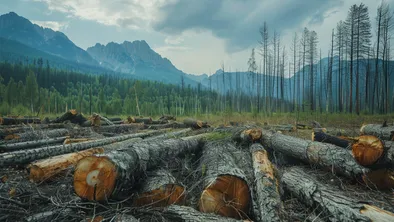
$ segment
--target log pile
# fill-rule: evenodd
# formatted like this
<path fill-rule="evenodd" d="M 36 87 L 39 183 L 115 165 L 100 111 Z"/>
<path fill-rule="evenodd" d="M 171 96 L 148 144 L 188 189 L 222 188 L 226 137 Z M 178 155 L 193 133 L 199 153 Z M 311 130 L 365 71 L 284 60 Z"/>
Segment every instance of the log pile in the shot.
<path fill-rule="evenodd" d="M 187 118 L 180 123 L 173 116 L 163 116 L 156 120 L 145 117 L 129 117 L 133 121 L 105 117 L 98 114 L 87 118 L 73 109 L 47 124 L 8 125 L 0 129 L 0 136 L 9 139 L 0 141 L 0 221 L 394 221 L 394 145 L 390 126 L 372 125 L 362 126 L 357 135 L 338 135 L 334 130 L 322 128 L 320 124 L 297 124 L 265 126 L 237 124 L 225 127 L 215 128 L 203 121 Z M 292 136 L 296 129 L 312 133 L 312 137 L 307 140 Z"/>

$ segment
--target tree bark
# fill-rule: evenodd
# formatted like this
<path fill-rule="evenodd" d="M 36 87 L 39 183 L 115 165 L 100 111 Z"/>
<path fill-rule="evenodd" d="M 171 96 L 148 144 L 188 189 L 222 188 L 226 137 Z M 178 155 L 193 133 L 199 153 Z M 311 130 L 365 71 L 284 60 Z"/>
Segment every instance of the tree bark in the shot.
<path fill-rule="evenodd" d="M 27 132 L 33 130 L 53 129 L 56 129 L 65 128 L 65 124 L 32 124 L 34 125 L 22 126 L 21 126 L 9 128 L 9 126 L 0 129 L 0 139 L 4 139 L 5 136 L 13 134 Z"/>
<path fill-rule="evenodd" d="M 235 155 L 240 153 L 239 152 L 236 147 L 230 143 L 224 143 L 212 142 L 205 145 L 203 149 L 203 153 L 201 159 L 201 164 L 202 174 L 204 175 L 203 184 L 205 188 L 201 195 L 199 202 L 199 211 L 207 213 L 214 213 L 219 215 L 238 219 L 247 218 L 251 207 L 251 191 L 248 184 L 248 178 L 244 171 L 239 165 L 243 163 L 238 162 Z"/>
<path fill-rule="evenodd" d="M 41 122 L 40 118 L 36 117 L 22 118 L 2 117 L 0 117 L 0 125 L 9 125 L 26 124 L 40 124 Z"/>
<path fill-rule="evenodd" d="M 132 117 L 128 118 L 129 123 L 138 123 L 151 124 L 152 122 L 152 118 L 148 117 L 149 118 L 143 118 Z"/>
<path fill-rule="evenodd" d="M 185 129 L 179 130 L 177 131 L 167 132 L 161 135 L 151 137 L 144 140 L 145 141 L 165 140 L 167 139 L 174 138 L 181 136 L 191 131 L 193 129 L 187 128 Z"/>
<path fill-rule="evenodd" d="M 91 155 L 104 152 L 104 148 L 94 148 L 72 153 L 56 156 L 50 158 L 37 161 L 30 164 L 27 168 L 30 173 L 29 176 L 30 181 L 38 183 L 46 180 L 56 175 L 70 167 L 75 165 L 79 160 L 87 156 L 91 156 Z"/>
<path fill-rule="evenodd" d="M 43 146 L 47 146 L 50 144 L 54 144 L 61 143 L 67 139 L 69 137 L 58 137 L 56 138 L 52 138 L 34 141 L 30 141 L 17 143 L 13 143 L 0 145 L 0 150 L 7 152 L 32 148 Z"/>
<path fill-rule="evenodd" d="M 168 124 L 169 123 L 168 120 L 164 120 L 158 119 L 160 120 L 152 120 L 151 123 L 148 124 Z"/>
<path fill-rule="evenodd" d="M 186 128 L 190 127 L 185 125 L 185 124 L 177 122 L 170 122 L 172 123 L 164 124 L 152 124 L 146 125 L 147 129 L 154 129 L 158 130 L 158 129 L 175 128 Z"/>
<path fill-rule="evenodd" d="M 209 127 L 207 123 L 208 122 L 193 119 L 191 118 L 185 118 L 183 122 L 185 125 L 194 129 L 198 129 L 205 128 Z"/>
<path fill-rule="evenodd" d="M 137 207 L 166 207 L 173 204 L 184 204 L 186 195 L 185 187 L 177 183 L 175 177 L 167 170 L 159 169 L 152 172 L 147 172 L 147 178 L 140 187 L 142 187 L 133 202 L 133 205 Z"/>
<path fill-rule="evenodd" d="M 274 133 L 267 131 L 263 131 L 263 145 L 277 151 L 294 158 L 299 159 L 307 163 L 313 164 L 323 168 L 327 168 L 342 175 L 352 178 L 357 177 L 369 171 L 368 169 L 359 165 L 350 153 L 346 149 L 330 144 L 324 144 L 324 143 L 308 141 L 278 133 Z"/>
<path fill-rule="evenodd" d="M 125 140 L 132 138 L 141 137 L 145 137 L 150 136 L 155 134 L 157 132 L 149 132 L 145 133 L 140 133 L 107 138 L 84 142 L 73 144 L 61 145 L 45 147 L 27 150 L 16 151 L 8 153 L 0 153 L 0 166 L 16 165 L 21 164 L 26 164 L 31 162 L 35 160 L 47 158 L 51 156 L 61 155 L 63 154 L 85 150 L 90 148 L 97 147 Z"/>
<path fill-rule="evenodd" d="M 317 178 L 312 175 L 312 171 L 301 167 L 292 167 L 285 171 L 281 180 L 286 190 L 287 190 L 293 195 L 297 197 L 300 201 L 313 208 L 317 207 L 325 215 L 327 220 L 332 221 L 383 221 L 385 222 L 394 221 L 394 214 L 383 210 L 365 203 L 365 200 L 357 200 L 346 196 L 338 190 L 335 190 L 325 184 L 320 182 Z"/>
<path fill-rule="evenodd" d="M 235 132 L 233 134 L 232 139 L 235 141 L 240 143 L 251 144 L 251 143 L 260 141 L 262 136 L 262 132 L 261 129 L 255 128 L 247 128 L 243 127 L 243 128 L 238 127 L 240 128 L 234 128 Z"/>
<path fill-rule="evenodd" d="M 267 152 L 262 145 L 257 143 L 250 146 L 250 151 L 252 155 L 255 181 L 254 179 L 254 187 L 257 205 L 258 209 L 258 213 L 257 217 L 258 221 L 280 221 L 279 213 L 282 207 L 282 204 L 280 198 L 278 182 L 274 174 L 274 168 L 270 160 L 269 160 Z"/>
<path fill-rule="evenodd" d="M 75 110 L 69 110 L 60 117 L 57 118 L 53 121 L 51 122 L 56 123 L 62 123 L 68 121 L 69 121 L 72 123 L 81 125 L 87 121 L 87 120 L 83 115 L 79 113 Z"/>
<path fill-rule="evenodd" d="M 373 135 L 383 140 L 385 140 L 394 141 L 394 126 L 384 126 L 376 124 L 368 124 L 361 127 L 360 132 L 363 135 Z"/>
<path fill-rule="evenodd" d="M 41 131 L 41 130 L 34 131 L 34 130 L 23 133 L 7 135 L 4 139 L 5 140 L 14 140 L 18 142 L 22 142 L 35 140 L 39 140 L 47 138 L 52 138 L 68 136 L 70 132 L 66 129 L 55 129 L 53 130 L 45 130 Z"/>
<path fill-rule="evenodd" d="M 126 198 L 132 191 L 136 182 L 142 178 L 147 170 L 157 167 L 161 161 L 185 153 L 192 153 L 198 150 L 201 145 L 200 140 L 193 137 L 188 137 L 181 139 L 172 139 L 163 141 L 155 142 L 138 143 L 130 146 L 124 149 L 113 151 L 103 154 L 84 158 L 77 164 L 74 176 L 74 188 L 77 195 L 85 199 L 91 200 L 102 201 L 106 200 L 110 198 L 119 199 Z"/>
<path fill-rule="evenodd" d="M 115 125 L 107 126 L 93 127 L 94 131 L 98 132 L 99 133 L 115 133 L 119 134 L 120 133 L 133 132 L 138 130 L 142 130 L 148 128 L 143 124 L 123 124 L 121 125 Z"/>
<path fill-rule="evenodd" d="M 240 222 L 244 220 L 238 220 L 231 218 L 227 217 L 223 217 L 215 214 L 205 213 L 198 211 L 193 208 L 186 206 L 171 205 L 160 212 L 161 214 L 162 215 L 170 221 L 183 221 L 204 222 L 212 221 L 223 222 Z"/>

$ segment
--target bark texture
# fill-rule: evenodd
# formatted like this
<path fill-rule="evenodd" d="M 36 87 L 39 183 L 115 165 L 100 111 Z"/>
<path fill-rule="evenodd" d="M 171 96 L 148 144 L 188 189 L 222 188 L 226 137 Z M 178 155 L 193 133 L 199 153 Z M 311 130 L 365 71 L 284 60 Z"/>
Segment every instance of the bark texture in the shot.
<path fill-rule="evenodd" d="M 194 119 L 190 118 L 185 118 L 183 122 L 185 125 L 194 129 L 198 129 L 210 127 L 209 126 L 207 123 L 207 122 Z"/>
<path fill-rule="evenodd" d="M 385 222 L 394 221 L 394 214 L 370 205 L 366 204 L 365 200 L 357 200 L 347 196 L 338 190 L 335 190 L 325 184 L 321 183 L 318 179 L 311 175 L 306 168 L 298 167 L 292 167 L 283 174 L 282 182 L 286 190 L 296 197 L 302 202 L 311 207 L 317 208 L 325 215 L 327 220 L 332 221 L 380 221 Z"/>
<path fill-rule="evenodd" d="M 77 194 L 81 197 L 90 200 L 102 201 L 109 198 L 120 199 L 126 198 L 132 191 L 135 185 L 144 175 L 147 170 L 157 167 L 163 160 L 185 153 L 192 153 L 197 151 L 201 146 L 200 140 L 193 137 L 178 139 L 172 139 L 163 141 L 138 143 L 131 145 L 124 149 L 113 151 L 103 154 L 85 158 L 78 162 L 74 175 L 74 188 Z"/>
<path fill-rule="evenodd" d="M 45 147 L 27 150 L 24 150 L 0 154 L 0 166 L 15 165 L 22 164 L 26 164 L 31 162 L 35 160 L 47 158 L 53 156 L 85 150 L 91 148 L 98 147 L 132 138 L 149 136 L 155 133 L 153 132 L 149 132 L 147 133 L 140 133 L 107 138 L 84 142 L 73 144 L 61 145 Z"/>
<path fill-rule="evenodd" d="M 340 174 L 351 178 L 360 176 L 369 171 L 368 169 L 363 167 L 358 164 L 352 155 L 349 151 L 335 145 L 309 141 L 277 133 L 266 131 L 264 131 L 262 139 L 263 141 L 263 145 L 277 151 L 289 156 L 320 167 L 329 169 Z"/>
<path fill-rule="evenodd" d="M 99 133 L 122 133 L 133 132 L 138 130 L 142 130 L 148 128 L 143 124 L 124 124 L 120 125 L 115 125 L 107 126 L 93 127 L 94 130 Z"/>
<path fill-rule="evenodd" d="M 17 134 L 13 134 L 9 135 L 4 138 L 6 140 L 14 140 L 18 142 L 30 141 L 35 140 L 39 140 L 47 138 L 53 138 L 60 137 L 69 136 L 69 130 L 67 129 L 54 129 L 52 130 L 33 130 L 26 132 Z"/>
<path fill-rule="evenodd" d="M 376 124 L 368 124 L 361 127 L 360 132 L 363 135 L 372 135 L 377 137 L 383 140 L 393 141 L 394 139 L 394 126 L 384 126 Z"/>
<path fill-rule="evenodd" d="M 42 146 L 46 146 L 54 144 L 61 143 L 67 139 L 69 137 L 58 137 L 56 138 L 52 138 L 34 141 L 30 141 L 17 143 L 12 143 L 0 145 L 0 150 L 7 152 L 18 150 L 33 148 Z"/>
<path fill-rule="evenodd" d="M 141 188 L 134 201 L 133 205 L 137 207 L 165 207 L 174 204 L 184 204 L 186 194 L 185 189 L 182 185 L 178 184 L 175 178 L 168 170 L 163 169 L 159 169 L 152 172 L 147 172 L 147 179 L 142 183 Z"/>
<path fill-rule="evenodd" d="M 258 213 L 257 217 L 258 221 L 280 221 L 279 213 L 282 207 L 282 204 L 280 198 L 278 182 L 274 174 L 274 168 L 271 162 L 268 158 L 267 152 L 262 145 L 257 143 L 250 146 L 250 151 L 252 155 L 254 174 L 255 179 L 254 182 L 254 186 Z"/>
<path fill-rule="evenodd" d="M 251 205 L 251 191 L 248 184 L 248 176 L 242 168 L 242 163 L 237 161 L 239 157 L 234 155 L 240 154 L 235 146 L 228 142 L 211 142 L 204 145 L 201 161 L 202 174 L 204 175 L 203 183 L 205 187 L 199 201 L 199 210 L 208 213 L 214 213 L 223 216 L 239 219 L 248 217 Z"/>
<path fill-rule="evenodd" d="M 185 206 L 172 205 L 162 210 L 164 211 L 160 212 L 164 217 L 170 221 L 183 221 L 204 222 L 212 221 L 223 222 L 240 222 L 243 220 L 237 220 L 232 218 L 224 217 L 214 214 L 207 213 L 203 213 L 198 211 L 193 208 Z"/>

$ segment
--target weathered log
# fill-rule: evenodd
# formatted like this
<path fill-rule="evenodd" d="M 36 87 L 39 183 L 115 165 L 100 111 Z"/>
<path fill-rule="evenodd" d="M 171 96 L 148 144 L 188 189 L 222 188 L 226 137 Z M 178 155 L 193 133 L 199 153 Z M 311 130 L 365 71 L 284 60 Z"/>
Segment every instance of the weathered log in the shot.
<path fill-rule="evenodd" d="M 118 222 L 137 222 L 141 221 L 137 219 L 133 216 L 128 214 L 118 214 L 113 218 L 114 219 L 109 221 Z"/>
<path fill-rule="evenodd" d="M 0 139 L 4 139 L 4 137 L 8 135 L 13 134 L 31 131 L 34 130 L 52 129 L 56 129 L 65 128 L 65 124 L 35 124 L 31 125 L 27 125 L 15 127 L 9 128 L 11 127 L 1 128 L 0 131 Z"/>
<path fill-rule="evenodd" d="M 203 153 L 201 159 L 202 174 L 204 175 L 203 183 L 205 188 L 201 195 L 199 202 L 199 211 L 207 213 L 214 213 L 219 215 L 238 219 L 247 218 L 251 207 L 251 192 L 249 188 L 247 176 L 237 162 L 235 157 L 233 155 L 238 152 L 236 148 L 233 144 L 225 142 L 209 142 L 203 148 Z"/>
<path fill-rule="evenodd" d="M 0 125 L 9 125 L 26 124 L 37 124 L 41 123 L 41 122 L 40 118 L 36 117 L 32 117 L 28 118 L 20 117 L 12 118 L 14 117 L 0 117 Z"/>
<path fill-rule="evenodd" d="M 152 124 L 146 125 L 147 129 L 157 129 L 155 130 L 159 129 L 172 128 L 188 128 L 189 126 L 184 125 L 186 124 L 175 122 L 169 122 L 171 123 L 163 124 Z"/>
<path fill-rule="evenodd" d="M 74 175 L 74 188 L 77 195 L 85 199 L 101 201 L 111 198 L 118 199 L 125 199 L 132 191 L 136 182 L 140 180 L 144 175 L 146 170 L 157 167 L 163 159 L 167 159 L 185 153 L 192 153 L 198 150 L 201 144 L 199 139 L 195 139 L 195 137 L 190 137 L 179 139 L 172 139 L 163 141 L 136 143 L 124 149 L 113 151 L 103 154 L 84 158 L 78 162 Z"/>
<path fill-rule="evenodd" d="M 135 137 L 137 138 L 133 138 L 126 140 L 114 143 L 112 143 L 101 147 L 103 148 L 105 153 L 107 153 L 116 150 L 123 149 L 128 147 L 132 144 L 138 143 L 143 141 L 144 140 L 140 137 Z"/>
<path fill-rule="evenodd" d="M 186 194 L 185 187 L 177 183 L 176 179 L 171 174 L 168 170 L 160 169 L 147 173 L 147 179 L 142 183 L 141 187 L 142 187 L 133 202 L 133 205 L 137 207 L 165 207 L 174 204 L 184 204 Z"/>
<path fill-rule="evenodd" d="M 157 136 L 150 137 L 144 140 L 146 141 L 163 140 L 178 137 L 183 135 L 191 131 L 193 129 L 188 128 L 186 129 L 184 129 L 176 131 L 167 132 Z"/>
<path fill-rule="evenodd" d="M 313 129 L 313 127 L 309 126 L 310 125 L 300 123 L 296 123 L 296 128 L 299 129 Z"/>
<path fill-rule="evenodd" d="M 347 140 L 339 138 L 335 136 L 332 136 L 323 132 L 312 132 L 312 141 L 328 143 L 341 147 L 346 148 L 351 148 L 351 143 Z"/>
<path fill-rule="evenodd" d="M 129 123 L 138 123 L 151 124 L 152 122 L 152 118 L 148 117 L 149 118 L 143 118 L 133 117 L 129 117 L 128 119 Z"/>
<path fill-rule="evenodd" d="M 67 222 L 67 218 L 73 212 L 71 208 L 58 208 L 48 211 L 37 213 L 27 217 L 25 219 L 26 222 L 36 222 L 47 221 L 59 220 L 66 220 Z"/>
<path fill-rule="evenodd" d="M 51 130 L 45 130 L 29 131 L 24 133 L 12 134 L 5 137 L 4 140 L 14 140 L 18 142 L 22 142 L 26 141 L 37 140 L 48 138 L 62 137 L 67 136 L 69 135 L 69 131 L 66 129 L 55 129 Z"/>
<path fill-rule="evenodd" d="M 283 175 L 282 179 L 283 187 L 302 202 L 311 207 L 316 208 L 325 215 L 327 220 L 332 221 L 383 221 L 385 222 L 394 221 L 394 214 L 392 213 L 367 204 L 365 200 L 357 200 L 347 196 L 339 190 L 335 190 L 329 186 L 321 182 L 315 177 L 306 168 L 298 167 L 293 167 L 286 170 Z"/>
<path fill-rule="evenodd" d="M 168 120 L 166 121 L 171 120 L 172 120 L 176 121 L 176 117 L 169 115 L 164 115 L 160 117 L 159 120 Z"/>
<path fill-rule="evenodd" d="M 85 150 L 91 148 L 98 147 L 132 138 L 141 137 L 145 137 L 154 135 L 158 132 L 152 131 L 153 132 L 139 133 L 126 135 L 101 139 L 73 144 L 61 145 L 52 146 L 40 148 L 25 150 L 11 152 L 5 153 L 0 154 L 0 166 L 14 165 L 21 164 L 26 164 L 31 162 L 35 160 L 47 158 L 53 156 Z"/>
<path fill-rule="evenodd" d="M 87 118 L 86 118 L 81 114 L 76 111 L 78 110 L 72 109 L 74 110 L 70 110 L 65 113 L 60 117 L 59 117 L 52 121 L 54 123 L 62 123 L 68 121 L 72 123 L 81 125 L 87 121 Z"/>
<path fill-rule="evenodd" d="M 164 120 L 158 119 L 160 120 L 153 120 L 148 124 L 166 124 L 170 122 L 168 120 Z"/>
<path fill-rule="evenodd" d="M 257 205 L 258 211 L 258 215 L 256 215 L 258 221 L 280 221 L 279 213 L 282 207 L 282 204 L 280 198 L 278 182 L 274 174 L 274 168 L 271 162 L 268 157 L 268 153 L 261 144 L 255 144 L 251 145 L 250 150 L 252 155 L 255 181 L 254 179 L 254 186 Z"/>
<path fill-rule="evenodd" d="M 124 124 L 120 125 L 116 125 L 106 126 L 94 127 L 93 130 L 99 133 L 122 133 L 131 132 L 139 130 L 142 130 L 148 128 L 143 124 Z"/>
<path fill-rule="evenodd" d="M 72 138 L 73 139 L 67 138 L 69 139 L 65 139 L 63 143 L 64 145 L 68 144 L 77 143 L 83 142 L 90 141 L 93 139 L 87 138 L 74 138 L 76 139 Z"/>
<path fill-rule="evenodd" d="M 274 133 L 269 131 L 263 131 L 262 137 L 263 145 L 277 151 L 294 158 L 299 159 L 307 163 L 313 164 L 323 168 L 327 168 L 342 175 L 352 178 L 360 176 L 370 170 L 361 166 L 360 166 L 349 151 L 335 145 L 309 141 L 278 133 Z"/>
<path fill-rule="evenodd" d="M 293 125 L 289 124 L 285 125 L 268 125 L 263 127 L 263 129 L 279 131 L 283 131 L 288 132 L 296 131 L 297 128 Z"/>
<path fill-rule="evenodd" d="M 247 144 L 260 141 L 262 136 L 262 132 L 261 129 L 256 128 L 248 129 L 242 129 L 242 128 L 238 130 L 233 134 L 232 138 L 234 141 L 239 142 L 247 143 Z"/>
<path fill-rule="evenodd" d="M 394 141 L 394 126 L 384 126 L 376 124 L 366 124 L 368 125 L 363 125 L 360 130 L 360 133 L 363 135 L 373 135 L 383 140 L 385 140 Z"/>
<path fill-rule="evenodd" d="M 0 150 L 7 152 L 18 150 L 33 148 L 42 146 L 46 146 L 52 144 L 61 143 L 67 139 L 69 137 L 58 137 L 56 138 L 52 138 L 34 141 L 30 141 L 17 143 L 12 143 L 0 145 Z"/>
<path fill-rule="evenodd" d="M 56 175 L 70 167 L 75 165 L 79 160 L 87 156 L 91 156 L 91 155 L 104 152 L 104 148 L 93 148 L 85 150 L 74 153 L 72 153 L 56 156 L 50 158 L 37 161 L 30 164 L 27 168 L 30 173 L 29 177 L 30 181 L 35 182 L 39 182 L 44 181 Z"/>
<path fill-rule="evenodd" d="M 185 118 L 183 122 L 185 125 L 194 129 L 206 128 L 210 126 L 206 123 L 208 122 L 193 119 L 191 118 Z"/>
<path fill-rule="evenodd" d="M 170 221 L 183 221 L 204 222 L 212 221 L 223 222 L 239 222 L 243 221 L 245 222 L 245 220 L 238 220 L 231 218 L 227 217 L 223 217 L 215 214 L 209 213 L 203 213 L 198 211 L 193 208 L 185 206 L 172 205 L 168 207 L 159 212 L 160 214 L 161 215 Z"/>

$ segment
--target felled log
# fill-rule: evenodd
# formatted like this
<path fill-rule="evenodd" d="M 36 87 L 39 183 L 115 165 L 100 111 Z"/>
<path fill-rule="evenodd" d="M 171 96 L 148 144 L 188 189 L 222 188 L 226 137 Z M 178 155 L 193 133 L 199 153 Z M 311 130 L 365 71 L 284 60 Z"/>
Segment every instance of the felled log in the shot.
<path fill-rule="evenodd" d="M 245 222 L 245 220 L 238 220 L 233 218 L 225 217 L 210 213 L 203 213 L 198 211 L 193 208 L 185 206 L 173 205 L 172 205 L 168 207 L 159 212 L 164 218 L 168 219 L 168 221 L 183 221 L 204 222 L 212 221 L 225 222 L 239 222 L 243 221 Z"/>
<path fill-rule="evenodd" d="M 296 123 L 296 128 L 299 129 L 312 129 L 312 127 L 306 124 Z"/>
<path fill-rule="evenodd" d="M 30 181 L 38 183 L 39 182 L 44 181 L 65 170 L 71 166 L 73 166 L 81 159 L 87 156 L 91 156 L 91 155 L 104 152 L 104 148 L 94 148 L 72 153 L 56 156 L 50 158 L 37 161 L 30 164 L 27 168 L 30 173 L 29 176 Z"/>
<path fill-rule="evenodd" d="M 77 112 L 77 110 L 73 109 L 71 110 L 70 110 L 65 113 L 60 117 L 59 117 L 52 121 L 54 123 L 62 123 L 68 121 L 72 123 L 81 125 L 87 121 L 87 117 L 86 119 L 82 114 Z"/>
<path fill-rule="evenodd" d="M 162 141 L 139 143 L 131 145 L 124 149 L 113 151 L 103 154 L 84 158 L 78 162 L 74 175 L 74 188 L 77 195 L 85 199 L 91 200 L 102 201 L 110 198 L 119 199 L 124 199 L 131 193 L 135 185 L 144 175 L 147 170 L 157 167 L 163 159 L 168 159 L 184 153 L 192 153 L 198 150 L 200 146 L 200 140 L 193 137 L 178 139 L 173 139 Z"/>
<path fill-rule="evenodd" d="M 30 117 L 26 118 L 20 117 L 12 118 L 14 117 L 0 117 L 0 125 L 9 125 L 26 124 L 37 124 L 41 123 L 41 122 L 40 118 L 36 117 Z"/>
<path fill-rule="evenodd" d="M 54 129 L 52 130 L 42 130 L 30 131 L 22 133 L 14 134 L 7 135 L 4 139 L 5 140 L 15 140 L 19 142 L 29 141 L 34 140 L 38 140 L 46 138 L 51 138 L 68 136 L 70 132 L 66 129 Z"/>
<path fill-rule="evenodd" d="M 157 136 L 150 137 L 144 140 L 147 141 L 162 140 L 174 138 L 181 136 L 191 131 L 193 129 L 188 128 L 186 129 L 184 129 L 176 131 L 167 132 Z"/>
<path fill-rule="evenodd" d="M 174 128 L 188 128 L 189 126 L 184 125 L 186 124 L 175 122 L 170 122 L 172 123 L 162 124 L 152 124 L 146 125 L 147 129 L 157 129 Z"/>
<path fill-rule="evenodd" d="M 65 125 L 63 124 L 35 124 L 31 125 L 27 125 L 15 127 L 10 128 L 9 126 L 0 129 L 0 139 L 4 139 L 4 137 L 11 134 L 22 133 L 28 131 L 35 130 L 52 129 L 56 129 L 65 128 Z"/>
<path fill-rule="evenodd" d="M 106 126 L 95 127 L 94 130 L 95 131 L 99 133 L 124 133 L 129 132 L 146 129 L 147 127 L 143 124 L 124 124 L 120 125 L 116 125 Z"/>
<path fill-rule="evenodd" d="M 208 122 L 193 119 L 191 118 L 185 118 L 183 122 L 185 125 L 194 129 L 206 128 L 210 126 L 206 123 Z"/>
<path fill-rule="evenodd" d="M 384 126 L 376 124 L 366 124 L 368 125 L 363 125 L 360 129 L 360 133 L 363 135 L 373 135 L 383 140 L 394 141 L 394 126 Z"/>
<path fill-rule="evenodd" d="M 262 137 L 263 145 L 286 155 L 300 160 L 304 162 L 324 168 L 331 169 L 329 170 L 351 178 L 357 177 L 369 171 L 367 168 L 360 166 L 349 151 L 335 145 L 318 142 L 312 142 L 279 133 L 275 133 L 268 131 L 263 131 Z"/>
<path fill-rule="evenodd" d="M 347 148 L 351 148 L 351 144 L 348 140 L 342 139 L 338 137 L 334 136 L 332 136 L 323 132 L 312 132 L 312 141 L 322 142 L 327 143 L 333 144 L 340 147 Z"/>
<path fill-rule="evenodd" d="M 133 205 L 137 207 L 165 207 L 174 204 L 184 204 L 185 200 L 186 193 L 185 189 L 182 185 L 178 184 L 174 176 L 167 170 L 159 169 L 152 172 L 148 172 L 146 180 L 142 183 L 141 187 L 142 187 L 133 202 Z"/>
<path fill-rule="evenodd" d="M 48 211 L 37 213 L 30 216 L 26 217 L 24 221 L 29 222 L 38 222 L 45 221 L 62 220 L 67 220 L 67 219 L 72 212 L 73 212 L 71 208 L 55 208 L 55 209 Z"/>
<path fill-rule="evenodd" d="M 247 218 L 251 204 L 251 192 L 248 183 L 247 175 L 245 173 L 239 166 L 233 154 L 238 151 L 233 144 L 225 142 L 209 142 L 203 148 L 203 153 L 201 159 L 201 166 L 204 177 L 203 181 L 204 189 L 199 200 L 199 204 L 198 207 L 201 212 L 210 213 L 214 213 L 219 215 L 238 219 Z"/>
<path fill-rule="evenodd" d="M 164 120 L 158 119 L 160 120 L 153 120 L 148 124 L 165 124 L 169 123 L 168 120 Z"/>
<path fill-rule="evenodd" d="M 261 129 L 256 128 L 246 129 L 242 129 L 242 128 L 238 130 L 233 134 L 232 139 L 237 142 L 251 143 L 260 141 L 262 136 L 262 132 Z"/>
<path fill-rule="evenodd" d="M 152 122 L 152 118 L 148 117 L 149 118 L 144 118 L 132 117 L 128 117 L 128 122 L 131 123 L 138 123 L 151 124 Z"/>
<path fill-rule="evenodd" d="M 84 150 L 91 148 L 98 147 L 132 138 L 151 136 L 158 132 L 151 131 L 153 132 L 139 133 L 126 135 L 101 139 L 73 144 L 61 145 L 52 146 L 33 149 L 10 152 L 0 154 L 0 166 L 15 165 L 22 164 L 26 164 L 31 162 L 35 160 L 47 158 L 51 156 L 55 156 L 79 151 Z"/>
<path fill-rule="evenodd" d="M 316 177 L 312 175 L 311 171 L 301 167 L 293 167 L 285 171 L 281 180 L 286 190 L 287 190 L 301 201 L 310 207 L 317 209 L 324 214 L 325 218 L 330 221 L 386 221 L 384 222 L 394 221 L 394 214 L 392 213 L 367 204 L 365 200 L 358 200 L 351 197 L 347 196 L 339 190 L 334 189 L 328 185 L 319 181 Z"/>
<path fill-rule="evenodd" d="M 43 146 L 47 146 L 51 144 L 61 143 L 67 139 L 69 137 L 56 137 L 58 138 L 53 138 L 45 139 L 34 141 L 29 141 L 25 142 L 15 143 L 4 144 L 0 145 L 0 150 L 7 152 L 32 148 Z"/>
<path fill-rule="evenodd" d="M 379 169 L 366 173 L 368 174 L 363 175 L 362 179 L 365 184 L 369 187 L 373 189 L 386 190 L 394 189 L 394 170 L 390 169 Z"/>
<path fill-rule="evenodd" d="M 109 144 L 101 147 L 103 148 L 105 153 L 110 152 L 116 150 L 125 149 L 129 147 L 130 145 L 141 142 L 144 140 L 140 137 L 135 137 L 137 138 L 133 138 L 118 142 Z"/>
<path fill-rule="evenodd" d="M 296 130 L 297 129 L 294 125 L 288 124 L 286 125 L 267 125 L 263 127 L 263 129 L 279 131 L 291 132 Z"/>
<path fill-rule="evenodd" d="M 169 115 L 164 115 L 160 117 L 159 120 L 168 120 L 166 121 L 171 120 L 176 121 L 176 117 Z"/>
<path fill-rule="evenodd" d="M 118 214 L 110 221 L 117 222 L 138 222 L 141 221 L 137 219 L 133 216 L 128 214 Z"/>
<path fill-rule="evenodd" d="M 77 143 L 89 141 L 93 140 L 89 138 L 67 138 L 69 139 L 65 139 L 63 143 L 64 145 L 68 144 Z"/>
<path fill-rule="evenodd" d="M 282 207 L 282 204 L 280 198 L 278 182 L 274 174 L 274 168 L 271 162 L 268 157 L 268 153 L 261 144 L 256 143 L 250 146 L 250 151 L 252 155 L 254 174 L 255 179 L 254 182 L 254 186 L 257 205 L 258 213 L 258 221 L 280 221 L 279 213 Z"/>
<path fill-rule="evenodd" d="M 122 121 L 122 118 L 118 117 L 113 117 L 111 118 L 106 118 L 110 121 L 113 122 Z"/>

